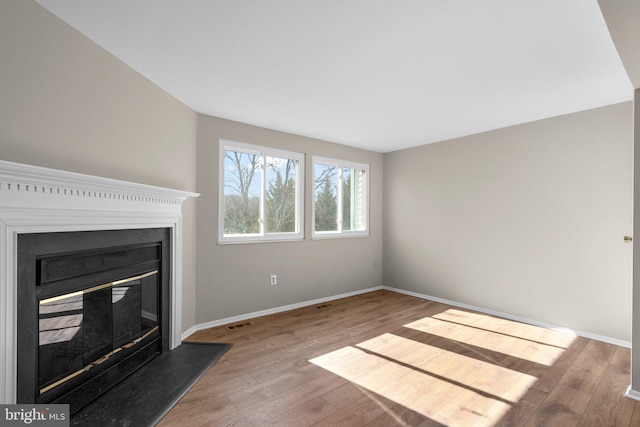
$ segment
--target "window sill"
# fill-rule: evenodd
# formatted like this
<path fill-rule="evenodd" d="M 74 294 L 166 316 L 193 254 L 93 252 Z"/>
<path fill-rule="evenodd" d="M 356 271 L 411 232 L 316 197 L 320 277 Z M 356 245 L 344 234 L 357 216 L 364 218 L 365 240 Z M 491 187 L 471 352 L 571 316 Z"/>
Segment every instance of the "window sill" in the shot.
<path fill-rule="evenodd" d="M 250 244 L 274 243 L 287 242 L 301 242 L 305 240 L 304 237 L 293 237 L 291 238 L 267 239 L 258 239 L 236 240 L 228 240 L 218 241 L 217 244 L 222 246 L 225 245 Z"/>
<path fill-rule="evenodd" d="M 365 234 L 319 234 L 321 235 L 316 234 L 312 235 L 311 240 L 318 240 L 339 239 L 344 239 L 363 238 L 367 238 L 371 237 L 369 233 Z"/>

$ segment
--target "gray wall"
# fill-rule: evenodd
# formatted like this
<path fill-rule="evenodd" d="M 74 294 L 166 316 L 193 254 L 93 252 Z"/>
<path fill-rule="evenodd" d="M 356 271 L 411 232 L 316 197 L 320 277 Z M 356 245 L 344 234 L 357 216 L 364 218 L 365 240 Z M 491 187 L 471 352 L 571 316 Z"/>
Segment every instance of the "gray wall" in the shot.
<path fill-rule="evenodd" d="M 627 341 L 631 339 L 631 279 L 632 245 L 623 244 L 623 236 L 632 233 L 632 102 L 549 119 L 425 146 L 385 154 L 384 205 L 384 284 L 391 286 Z"/>
<path fill-rule="evenodd" d="M 191 191 L 195 190 L 195 171 L 197 114 L 161 90 L 31 0 L 1 0 L 0 5 L 0 138 L 0 159 Z M 183 329 L 189 328 L 195 321 L 195 201 L 188 201 L 184 207 Z"/>
<path fill-rule="evenodd" d="M 634 88 L 640 88 L 640 24 L 640 2 L 637 0 L 598 0 L 599 6 L 602 12 L 616 48 Z"/>
<path fill-rule="evenodd" d="M 207 116 L 200 116 L 198 130 L 198 191 L 202 194 L 198 201 L 197 212 L 198 241 L 197 246 L 197 322 L 202 323 L 229 317 L 382 285 L 382 199 L 383 155 L 375 153 Z M 219 164 L 219 138 L 306 153 L 305 241 L 222 245 L 217 244 Z M 370 237 L 323 240 L 311 240 L 311 155 L 330 157 L 370 164 Z M 278 274 L 278 284 L 272 287 L 268 281 L 271 274 Z"/>

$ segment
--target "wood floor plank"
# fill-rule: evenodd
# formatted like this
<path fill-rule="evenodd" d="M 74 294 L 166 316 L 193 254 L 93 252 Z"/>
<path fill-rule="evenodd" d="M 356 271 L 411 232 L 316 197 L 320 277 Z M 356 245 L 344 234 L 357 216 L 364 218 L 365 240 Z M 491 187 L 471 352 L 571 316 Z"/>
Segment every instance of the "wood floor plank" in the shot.
<path fill-rule="evenodd" d="M 287 411 L 280 415 L 269 419 L 267 424 L 275 426 L 281 425 L 284 426 L 298 426 L 302 427 L 314 425 L 326 418 L 337 412 L 337 408 L 322 397 L 316 397 L 306 402 Z"/>
<path fill-rule="evenodd" d="M 640 425 L 640 405 L 636 405 L 634 408 L 634 409 L 630 426 L 636 426 Z"/>
<path fill-rule="evenodd" d="M 630 425 L 630 420 L 633 418 L 634 404 L 630 399 L 620 399 L 619 396 L 629 383 L 629 351 L 617 348 L 612 361 L 608 366 L 599 383 L 592 395 L 591 400 L 582 417 L 582 422 L 584 425 L 597 426 L 623 426 Z M 619 395 L 612 394 L 611 390 L 619 390 Z"/>
<path fill-rule="evenodd" d="M 391 426 L 418 427 L 444 427 L 445 425 L 429 418 L 400 404 L 395 405 L 386 409 L 385 413 L 369 423 L 366 427 L 387 427 Z"/>
<path fill-rule="evenodd" d="M 622 396 L 629 381 L 630 352 L 625 348 L 384 290 L 382 290 L 196 332 L 188 340 L 232 343 L 233 347 L 182 399 L 160 422 L 159 426 L 256 426 L 265 425 L 296 426 L 475 426 L 640 426 L 640 403 Z"/>
<path fill-rule="evenodd" d="M 218 398 L 203 398 L 187 394 L 179 403 L 181 407 L 179 411 L 171 411 L 161 420 L 160 424 L 168 426 L 178 426 L 182 425 L 195 426 L 211 426 L 216 425 L 217 421 L 224 417 L 238 412 L 232 402 L 225 396 Z M 205 404 L 201 403 L 204 401 L 208 402 Z"/>
<path fill-rule="evenodd" d="M 341 426 L 347 427 L 351 426 L 356 427 L 366 426 L 372 423 L 376 420 L 385 415 L 393 404 L 379 397 L 372 393 L 365 393 L 365 396 L 347 406 L 339 410 L 315 424 L 316 426 L 329 427 Z"/>
<path fill-rule="evenodd" d="M 364 397 L 368 393 L 360 386 L 348 381 L 335 388 L 329 393 L 325 394 L 323 397 L 331 404 L 338 409 L 341 409 L 348 406 Z"/>
<path fill-rule="evenodd" d="M 525 426 L 530 418 L 531 419 L 539 405 L 528 401 L 526 399 L 522 399 L 517 404 L 512 406 L 503 416 L 489 417 L 493 420 L 499 420 L 494 423 L 494 427 L 518 427 Z M 499 410 L 502 408 L 496 408 Z"/>

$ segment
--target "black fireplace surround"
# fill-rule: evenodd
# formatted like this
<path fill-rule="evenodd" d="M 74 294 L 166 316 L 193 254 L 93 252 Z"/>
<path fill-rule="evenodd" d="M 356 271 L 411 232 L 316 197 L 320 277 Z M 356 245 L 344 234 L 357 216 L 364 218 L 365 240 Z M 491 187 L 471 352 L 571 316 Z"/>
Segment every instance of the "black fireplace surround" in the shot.
<path fill-rule="evenodd" d="M 170 229 L 166 228 L 18 234 L 17 315 L 17 403 L 69 403 L 72 414 L 155 357 L 169 349 L 169 301 Z"/>

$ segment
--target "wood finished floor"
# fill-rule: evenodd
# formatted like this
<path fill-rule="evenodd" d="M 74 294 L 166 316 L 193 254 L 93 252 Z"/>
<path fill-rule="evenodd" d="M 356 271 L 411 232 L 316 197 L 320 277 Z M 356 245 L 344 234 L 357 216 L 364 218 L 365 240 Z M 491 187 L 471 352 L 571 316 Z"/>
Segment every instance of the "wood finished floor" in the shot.
<path fill-rule="evenodd" d="M 228 342 L 234 346 L 181 400 L 159 423 L 159 427 L 176 426 L 401 426 L 640 426 L 640 403 L 622 396 L 629 383 L 630 350 L 624 348 L 559 332 L 506 320 L 385 290 L 382 290 L 242 322 L 248 324 L 231 330 L 224 326 L 200 331 L 190 336 L 189 341 Z"/>

